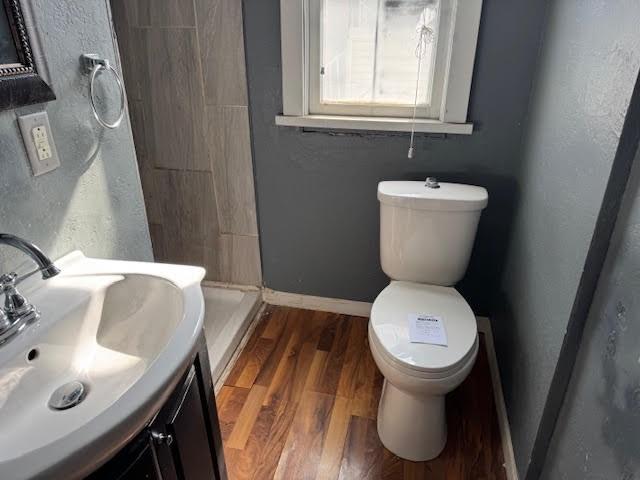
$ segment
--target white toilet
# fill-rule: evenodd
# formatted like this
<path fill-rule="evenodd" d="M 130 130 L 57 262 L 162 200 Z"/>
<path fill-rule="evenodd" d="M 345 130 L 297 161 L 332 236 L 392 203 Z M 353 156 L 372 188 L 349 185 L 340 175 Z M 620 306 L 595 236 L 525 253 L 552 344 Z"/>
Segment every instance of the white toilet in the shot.
<path fill-rule="evenodd" d="M 432 178 L 426 182 L 388 181 L 379 183 L 381 264 L 384 271 L 391 279 L 391 283 L 378 296 L 373 305 L 369 325 L 369 341 L 373 357 L 385 379 L 378 411 L 378 433 L 384 446 L 398 456 L 413 461 L 424 461 L 437 457 L 445 446 L 447 434 L 445 411 L 445 395 L 459 386 L 472 369 L 478 350 L 478 336 L 475 316 L 464 298 L 452 286 L 465 275 L 481 212 L 487 204 L 488 194 L 483 187 L 438 182 Z M 446 336 L 446 346 L 427 343 L 411 343 L 409 336 L 409 322 L 417 316 L 439 317 Z"/>

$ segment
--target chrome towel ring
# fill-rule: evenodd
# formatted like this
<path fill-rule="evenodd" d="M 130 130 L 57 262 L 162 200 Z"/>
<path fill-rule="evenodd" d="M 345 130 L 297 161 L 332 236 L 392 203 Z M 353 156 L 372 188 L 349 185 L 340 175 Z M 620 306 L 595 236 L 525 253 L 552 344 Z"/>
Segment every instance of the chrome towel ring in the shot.
<path fill-rule="evenodd" d="M 126 106 L 126 100 L 124 84 L 120 76 L 107 59 L 100 58 L 97 54 L 83 54 L 80 58 L 81 65 L 85 73 L 90 75 L 90 79 L 89 86 L 91 107 L 95 118 L 103 127 L 110 129 L 115 129 L 119 127 L 124 117 Z M 94 89 L 94 85 L 97 74 L 102 70 L 111 71 L 114 76 L 120 91 L 120 112 L 118 117 L 112 124 L 102 119 L 97 109 Z"/>

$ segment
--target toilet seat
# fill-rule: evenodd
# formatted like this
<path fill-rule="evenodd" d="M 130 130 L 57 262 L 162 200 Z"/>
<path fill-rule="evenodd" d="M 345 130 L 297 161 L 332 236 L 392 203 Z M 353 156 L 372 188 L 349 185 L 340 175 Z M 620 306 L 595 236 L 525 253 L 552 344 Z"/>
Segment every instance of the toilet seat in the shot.
<path fill-rule="evenodd" d="M 370 341 L 387 363 L 409 375 L 421 378 L 444 378 L 454 375 L 468 364 L 470 359 L 474 359 L 478 348 L 478 339 L 476 319 L 467 302 L 454 288 L 399 281 L 393 281 L 378 296 L 374 302 L 371 313 L 369 328 Z M 444 346 L 421 343 L 410 343 L 409 338 L 409 318 L 410 314 L 419 314 L 439 316 L 443 319 L 448 345 Z"/>

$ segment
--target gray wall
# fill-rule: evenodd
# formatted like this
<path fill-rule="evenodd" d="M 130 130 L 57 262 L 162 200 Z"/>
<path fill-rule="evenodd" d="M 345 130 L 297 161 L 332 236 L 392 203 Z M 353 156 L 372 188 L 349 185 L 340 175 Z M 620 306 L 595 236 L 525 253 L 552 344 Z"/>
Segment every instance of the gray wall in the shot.
<path fill-rule="evenodd" d="M 500 276 L 515 197 L 523 121 L 526 112 L 544 12 L 535 2 L 520 0 L 509 2 L 486 0 L 484 4 L 469 116 L 477 128 L 473 135 L 442 138 L 419 137 L 414 160 L 407 160 L 408 135 L 330 134 L 274 126 L 274 117 L 282 111 L 281 89 L 279 0 L 244 0 L 246 51 L 264 283 L 272 289 L 323 296 L 371 301 L 388 282 L 379 265 L 377 182 L 390 179 L 424 179 L 429 173 L 442 179 L 480 184 L 489 188 L 489 206 L 483 215 L 471 265 L 460 288 L 477 313 L 487 313 Z"/>
<path fill-rule="evenodd" d="M 49 104 L 20 109 L 25 112 L 47 109 L 62 168 L 40 177 L 32 177 L 18 125 L 15 111 L 0 112 L 0 231 L 14 233 L 32 240 L 54 258 L 74 249 L 81 249 L 88 255 L 112 258 L 153 260 L 130 127 L 127 120 L 119 130 L 105 131 L 95 123 L 89 108 L 87 78 L 79 73 L 78 58 L 84 52 L 99 53 L 112 60 L 117 57 L 112 39 L 109 12 L 104 0 L 33 0 L 33 18 L 39 37 L 49 80 L 58 98 Z M 23 258 L 3 247 L 0 251 L 0 270 L 4 271 L 24 262 Z"/>
<path fill-rule="evenodd" d="M 640 61 L 640 4 L 635 0 L 603 3 L 599 0 L 562 0 L 551 2 L 522 156 L 524 160 L 519 177 L 520 201 L 503 281 L 505 311 L 495 312 L 493 325 L 517 463 L 522 475 L 526 469 L 552 375 L 555 367 L 613 159 Z"/>
<path fill-rule="evenodd" d="M 640 328 L 640 216 L 640 155 L 637 155 L 630 180 L 588 319 L 583 340 L 567 395 L 550 447 L 543 475 L 547 480 L 583 478 L 630 479 L 640 477 L 640 372 L 638 367 Z"/>

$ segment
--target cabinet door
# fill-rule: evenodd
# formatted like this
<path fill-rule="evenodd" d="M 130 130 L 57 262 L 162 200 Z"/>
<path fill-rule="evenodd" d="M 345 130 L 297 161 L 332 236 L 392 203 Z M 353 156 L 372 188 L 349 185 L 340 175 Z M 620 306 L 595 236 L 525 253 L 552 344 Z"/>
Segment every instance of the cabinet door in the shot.
<path fill-rule="evenodd" d="M 147 435 L 144 434 L 137 437 L 111 460 L 97 471 L 88 476 L 85 480 L 166 480 L 159 470 L 153 446 L 150 441 Z"/>
<path fill-rule="evenodd" d="M 124 473 L 124 474 L 116 479 L 120 480 L 165 480 L 160 477 L 151 446 L 149 445 Z"/>
<path fill-rule="evenodd" d="M 148 432 L 150 442 L 152 443 L 152 450 L 159 474 L 160 480 L 178 480 L 178 475 L 176 463 L 174 458 L 175 456 L 171 446 L 173 438 L 163 431 L 159 431 L 155 428 L 151 427 Z"/>
<path fill-rule="evenodd" d="M 174 455 L 185 480 L 217 480 L 214 469 L 206 426 L 206 421 L 202 405 L 202 397 L 196 376 L 195 368 L 192 366 L 188 374 L 178 403 L 166 426 L 166 430 L 172 438 L 171 447 L 174 451 Z"/>

